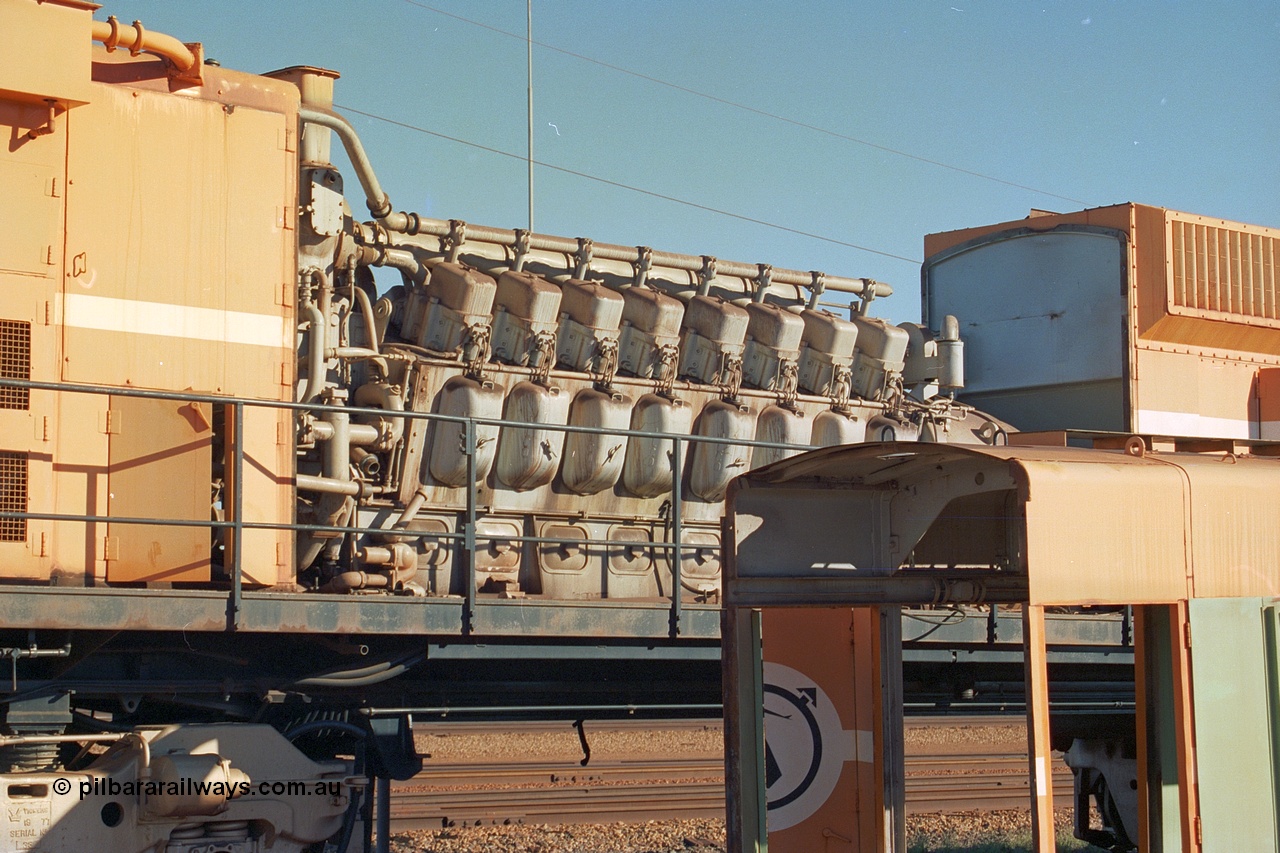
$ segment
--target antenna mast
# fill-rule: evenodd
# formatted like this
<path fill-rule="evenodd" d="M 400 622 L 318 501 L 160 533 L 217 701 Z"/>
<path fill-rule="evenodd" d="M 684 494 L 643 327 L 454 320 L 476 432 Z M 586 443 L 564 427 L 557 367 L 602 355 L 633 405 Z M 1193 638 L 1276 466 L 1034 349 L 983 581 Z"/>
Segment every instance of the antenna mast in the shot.
<path fill-rule="evenodd" d="M 528 227 L 530 231 L 534 231 L 534 197 L 533 124 L 534 120 L 533 103 L 533 68 L 532 45 L 532 0 L 527 0 L 527 36 L 526 41 L 527 51 L 527 139 L 528 155 L 527 159 L 528 171 Z"/>

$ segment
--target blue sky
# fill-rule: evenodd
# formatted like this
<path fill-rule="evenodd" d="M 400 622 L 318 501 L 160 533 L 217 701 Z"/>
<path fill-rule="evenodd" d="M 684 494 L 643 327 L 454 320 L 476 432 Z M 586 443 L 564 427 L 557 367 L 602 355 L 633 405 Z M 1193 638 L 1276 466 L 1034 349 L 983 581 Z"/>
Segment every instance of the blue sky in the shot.
<path fill-rule="evenodd" d="M 533 38 L 557 49 L 534 46 L 536 161 L 828 238 L 829 242 L 727 217 L 543 167 L 535 167 L 535 228 L 540 232 L 884 280 L 898 291 L 876 311 L 897 321 L 916 319 L 923 234 L 1023 217 L 1031 207 L 1062 211 L 1132 201 L 1280 228 L 1280 3 L 1268 2 L 828 2 L 533 0 Z M 192 0 L 109 0 L 95 17 L 110 15 L 204 45 L 224 66 L 260 72 L 298 63 L 339 70 L 338 104 L 522 157 L 526 149 L 525 0 L 363 0 L 359 2 L 196 2 Z M 396 208 L 500 227 L 527 225 L 527 181 L 524 161 L 350 113 Z M 719 102 L 569 55 L 573 53 L 711 96 Z"/>

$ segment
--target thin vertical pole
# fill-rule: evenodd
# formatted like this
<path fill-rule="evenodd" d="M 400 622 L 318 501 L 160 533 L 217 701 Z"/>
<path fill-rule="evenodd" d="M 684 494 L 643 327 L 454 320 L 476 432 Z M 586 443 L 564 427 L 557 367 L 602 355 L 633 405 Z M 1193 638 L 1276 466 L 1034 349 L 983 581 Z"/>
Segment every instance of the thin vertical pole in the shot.
<path fill-rule="evenodd" d="M 391 790 L 389 777 L 377 776 L 375 784 L 375 803 L 376 807 L 375 826 L 376 832 L 375 853 L 389 853 L 390 831 L 390 810 Z"/>
<path fill-rule="evenodd" d="M 233 468 L 231 548 L 232 555 L 231 566 L 232 583 L 231 594 L 228 610 L 228 630 L 235 630 L 240 627 L 242 614 L 242 558 L 243 528 L 244 420 L 244 403 L 238 400 L 233 403 Z"/>
<path fill-rule="evenodd" d="M 722 658 L 722 682 L 724 713 L 727 849 L 733 853 L 767 853 L 765 771 L 765 738 L 763 712 L 762 638 L 762 615 L 760 610 L 726 607 L 721 610 L 722 637 L 724 646 Z"/>
<path fill-rule="evenodd" d="M 1052 758 L 1049 723 L 1049 704 L 1044 605 L 1024 604 L 1022 608 L 1025 664 L 1028 751 L 1033 799 L 1031 812 L 1033 850 L 1037 853 L 1055 853 L 1056 848 L 1053 803 Z"/>
<path fill-rule="evenodd" d="M 1146 606 L 1140 605 L 1132 608 L 1135 674 L 1135 712 L 1138 807 L 1137 841 L 1141 850 L 1161 849 L 1159 831 L 1153 833 L 1154 817 L 1161 815 L 1160 803 L 1154 798 L 1160 788 L 1158 775 L 1154 775 L 1159 766 L 1159 748 L 1152 749 L 1153 726 L 1159 719 L 1156 709 L 1158 705 L 1158 692 L 1152 689 L 1159 670 L 1153 658 L 1153 648 L 1148 638 L 1149 620 Z M 1086 819 L 1077 805 L 1075 823 L 1078 832 Z"/>
<path fill-rule="evenodd" d="M 527 136 L 528 155 L 527 159 L 528 177 L 528 227 L 530 231 L 534 231 L 534 172 L 533 149 L 533 125 L 534 121 L 533 98 L 533 65 L 532 42 L 532 0 L 527 0 L 527 36 L 526 40 L 527 52 Z"/>
<path fill-rule="evenodd" d="M 467 475 L 468 481 L 466 515 L 466 525 L 464 533 L 464 602 L 462 618 L 462 634 L 469 635 L 473 628 L 476 600 L 476 561 L 477 493 L 479 487 L 477 481 L 477 449 L 476 426 L 474 420 L 466 420 L 465 425 L 465 435 L 464 440 L 467 459 Z"/>
<path fill-rule="evenodd" d="M 672 464 L 673 476 L 673 497 L 672 504 L 674 548 L 670 549 L 672 576 L 672 599 L 670 615 L 670 636 L 675 637 L 679 635 L 682 610 L 681 602 L 682 592 L 682 555 L 681 551 L 682 531 L 682 475 L 683 467 L 681 438 L 677 436 L 673 440 Z"/>
<path fill-rule="evenodd" d="M 905 756 L 903 712 L 904 700 L 902 634 L 901 608 L 896 605 L 868 609 L 878 620 L 879 637 L 880 701 L 880 725 L 871 729 L 878 732 L 882 743 L 882 843 L 885 853 L 906 853 L 905 800 Z"/>
<path fill-rule="evenodd" d="M 1188 602 L 1183 599 L 1170 607 L 1170 643 L 1172 651 L 1172 675 L 1174 698 L 1174 718 L 1178 771 L 1179 810 L 1181 814 L 1182 846 L 1183 853 L 1200 853 L 1202 846 L 1198 805 L 1198 774 L 1196 762 L 1195 731 L 1193 709 L 1194 705 L 1190 653 L 1191 631 Z"/>

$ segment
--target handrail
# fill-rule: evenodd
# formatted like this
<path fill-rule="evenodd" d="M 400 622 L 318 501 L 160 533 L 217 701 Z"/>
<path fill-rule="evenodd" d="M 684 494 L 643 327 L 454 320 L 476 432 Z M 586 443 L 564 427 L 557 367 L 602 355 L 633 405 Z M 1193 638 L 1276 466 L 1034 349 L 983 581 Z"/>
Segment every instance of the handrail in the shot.
<path fill-rule="evenodd" d="M 0 378 L 0 386 L 58 392 L 79 393 L 228 405 L 238 402 L 248 407 L 283 409 L 298 411 L 335 412 L 354 415 L 387 416 L 388 411 L 382 408 L 346 406 L 253 398 L 242 398 L 185 392 L 160 391 L 147 389 Z M 541 429 L 569 433 L 614 435 L 639 438 L 676 439 L 692 443 L 723 444 L 775 449 L 806 451 L 816 449 L 814 445 L 798 445 L 749 439 L 725 438 L 638 430 L 580 426 L 568 424 L 547 424 L 406 410 L 394 412 L 396 418 L 445 422 L 461 424 L 471 422 L 477 425 Z M 866 401 L 863 405 L 873 408 L 884 408 L 880 403 Z"/>
<path fill-rule="evenodd" d="M 683 472 L 686 442 L 803 451 L 813 446 L 638 430 L 520 422 L 410 411 L 397 412 L 397 417 L 463 425 L 469 487 L 465 491 L 464 520 L 460 531 L 422 534 L 379 527 L 253 521 L 243 518 L 244 449 L 238 437 L 243 435 L 245 406 L 311 412 L 340 412 L 350 415 L 386 416 L 385 409 L 225 396 L 86 384 L 0 378 L 0 387 L 14 387 L 29 390 L 116 396 L 231 406 L 234 440 L 228 441 L 232 468 L 231 518 L 227 520 L 199 519 L 168 519 L 80 514 L 0 511 L 0 519 L 206 528 L 229 531 L 231 588 L 227 603 L 227 631 L 240 628 L 244 593 L 241 560 L 244 530 L 288 530 L 297 532 L 416 536 L 460 543 L 464 553 L 462 636 L 471 635 L 478 604 L 476 588 L 476 553 L 478 541 L 493 541 L 609 547 L 641 547 L 670 554 L 671 583 L 669 613 L 669 637 L 680 635 L 682 619 L 681 550 L 688 547 L 683 541 Z M 552 431 L 668 440 L 672 442 L 671 540 L 638 543 L 633 540 L 593 539 L 483 533 L 479 528 L 478 492 L 482 485 L 476 482 L 477 425 L 544 429 Z"/>

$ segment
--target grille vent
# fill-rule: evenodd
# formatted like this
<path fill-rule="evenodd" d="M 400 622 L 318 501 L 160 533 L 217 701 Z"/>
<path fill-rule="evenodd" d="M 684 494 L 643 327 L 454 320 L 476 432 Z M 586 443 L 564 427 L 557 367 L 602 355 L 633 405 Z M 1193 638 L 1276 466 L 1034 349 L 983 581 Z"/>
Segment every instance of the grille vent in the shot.
<path fill-rule="evenodd" d="M 26 453 L 0 451 L 0 512 L 28 512 L 28 457 Z M 25 542 L 27 538 L 27 519 L 0 518 L 0 542 Z"/>
<path fill-rule="evenodd" d="M 1228 315 L 1225 319 L 1261 325 L 1274 325 L 1280 317 L 1277 271 L 1280 267 L 1280 239 L 1256 233 L 1176 219 L 1172 220 L 1173 302 L 1175 306 Z"/>
<path fill-rule="evenodd" d="M 29 380 L 31 364 L 31 327 L 29 323 L 7 320 L 0 320 L 0 378 Z M 27 410 L 29 406 L 29 390 L 25 388 L 17 388 L 0 386 L 0 409 L 10 409 Z"/>

